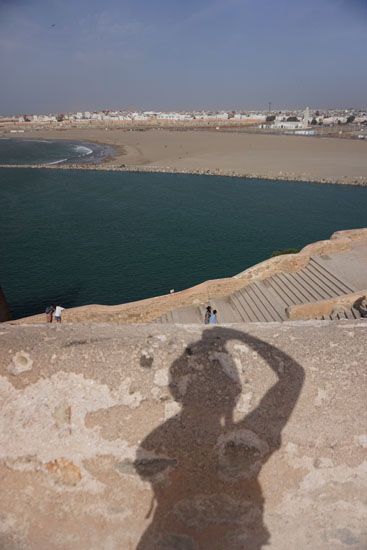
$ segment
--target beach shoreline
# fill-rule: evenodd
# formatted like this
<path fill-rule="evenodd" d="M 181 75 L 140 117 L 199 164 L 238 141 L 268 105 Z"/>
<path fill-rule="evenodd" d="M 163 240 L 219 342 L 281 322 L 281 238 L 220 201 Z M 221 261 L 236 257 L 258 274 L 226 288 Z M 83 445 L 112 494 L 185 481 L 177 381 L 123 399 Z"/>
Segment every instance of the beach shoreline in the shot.
<path fill-rule="evenodd" d="M 112 152 L 97 163 L 63 163 L 51 165 L 45 163 L 16 165 L 2 164 L 0 168 L 16 168 L 119 171 L 124 172 L 142 172 L 210 175 L 254 179 L 367 186 L 367 142 L 357 140 L 283 135 L 258 134 L 199 130 L 149 129 L 142 131 L 136 129 L 131 130 L 91 128 L 85 129 L 74 128 L 66 130 L 43 129 L 39 130 L 27 130 L 20 136 L 11 136 L 2 132 L 2 136 L 11 139 L 30 139 L 73 140 L 110 147 Z"/>

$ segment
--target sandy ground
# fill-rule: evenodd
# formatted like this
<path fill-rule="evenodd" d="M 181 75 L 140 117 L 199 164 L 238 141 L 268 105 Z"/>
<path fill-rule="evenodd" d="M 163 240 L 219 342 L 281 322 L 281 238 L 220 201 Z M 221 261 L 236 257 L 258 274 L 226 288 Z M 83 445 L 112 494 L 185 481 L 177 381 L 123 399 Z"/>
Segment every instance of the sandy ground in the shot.
<path fill-rule="evenodd" d="M 114 158 L 107 159 L 101 168 L 133 168 L 149 170 L 189 172 L 202 172 L 276 179 L 291 179 L 307 181 L 328 181 L 338 183 L 367 184 L 367 140 L 358 140 L 280 135 L 270 135 L 221 131 L 190 130 L 184 131 L 175 130 L 153 129 L 142 131 L 134 130 L 91 128 L 73 128 L 61 130 L 48 129 L 30 130 L 16 137 L 27 137 L 56 139 L 74 139 L 102 143 L 114 146 L 116 151 Z"/>

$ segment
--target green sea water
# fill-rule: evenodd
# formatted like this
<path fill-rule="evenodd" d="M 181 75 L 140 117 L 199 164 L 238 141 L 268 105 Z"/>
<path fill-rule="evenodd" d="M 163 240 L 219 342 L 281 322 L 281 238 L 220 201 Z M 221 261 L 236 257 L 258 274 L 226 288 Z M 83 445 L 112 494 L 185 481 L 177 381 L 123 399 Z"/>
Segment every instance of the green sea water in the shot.
<path fill-rule="evenodd" d="M 0 280 L 14 318 L 44 311 L 46 305 L 57 302 L 66 307 L 95 303 L 112 304 L 127 302 L 166 293 L 171 289 L 180 290 L 209 279 L 231 276 L 269 257 L 275 249 L 303 246 L 314 241 L 328 238 L 336 230 L 367 226 L 367 189 L 358 187 L 255 180 L 208 176 L 35 169 L 0 169 L 0 251 L 1 257 Z"/>

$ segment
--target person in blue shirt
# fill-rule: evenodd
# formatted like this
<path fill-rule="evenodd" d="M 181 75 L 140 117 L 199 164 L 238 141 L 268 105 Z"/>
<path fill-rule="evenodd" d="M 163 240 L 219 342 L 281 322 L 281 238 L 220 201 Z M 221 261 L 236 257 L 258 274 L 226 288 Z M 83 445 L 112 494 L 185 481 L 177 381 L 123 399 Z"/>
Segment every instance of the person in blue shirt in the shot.
<path fill-rule="evenodd" d="M 217 310 L 213 310 L 213 311 L 210 316 L 209 323 L 210 324 L 218 324 L 217 315 Z"/>

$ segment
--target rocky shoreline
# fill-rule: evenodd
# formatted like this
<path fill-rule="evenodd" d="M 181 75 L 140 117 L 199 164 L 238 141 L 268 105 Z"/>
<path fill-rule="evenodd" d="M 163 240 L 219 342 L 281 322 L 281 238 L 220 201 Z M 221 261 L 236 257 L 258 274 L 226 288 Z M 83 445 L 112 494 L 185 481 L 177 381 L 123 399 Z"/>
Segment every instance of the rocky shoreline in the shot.
<path fill-rule="evenodd" d="M 246 179 L 277 181 L 287 181 L 309 183 L 344 185 L 349 185 L 367 187 L 367 176 L 349 177 L 344 177 L 336 178 L 332 177 L 314 178 L 308 175 L 304 175 L 291 172 L 290 173 L 281 171 L 278 175 L 247 173 L 242 171 L 218 169 L 181 169 L 169 166 L 139 165 L 119 165 L 103 163 L 97 164 L 77 164 L 73 163 L 52 165 L 51 164 L 0 164 L 0 168 L 17 169 L 39 169 L 62 170 L 81 170 L 123 172 L 147 173 L 187 174 L 196 175 L 204 175 L 230 177 L 234 177 Z"/>

